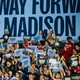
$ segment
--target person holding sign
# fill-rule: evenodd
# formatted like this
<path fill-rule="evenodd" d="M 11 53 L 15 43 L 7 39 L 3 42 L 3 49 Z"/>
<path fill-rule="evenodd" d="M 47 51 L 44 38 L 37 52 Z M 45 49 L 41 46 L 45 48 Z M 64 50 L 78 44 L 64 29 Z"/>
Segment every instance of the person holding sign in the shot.
<path fill-rule="evenodd" d="M 49 67 L 50 75 L 52 80 L 63 80 L 64 76 L 64 70 L 62 68 L 60 72 L 56 72 L 55 75 L 53 71 L 53 74 L 50 68 Z"/>
<path fill-rule="evenodd" d="M 43 30 L 40 30 L 39 34 L 34 37 L 34 41 L 35 43 L 40 42 L 42 43 L 40 44 L 44 44 L 44 39 L 45 41 L 46 37 Z"/>

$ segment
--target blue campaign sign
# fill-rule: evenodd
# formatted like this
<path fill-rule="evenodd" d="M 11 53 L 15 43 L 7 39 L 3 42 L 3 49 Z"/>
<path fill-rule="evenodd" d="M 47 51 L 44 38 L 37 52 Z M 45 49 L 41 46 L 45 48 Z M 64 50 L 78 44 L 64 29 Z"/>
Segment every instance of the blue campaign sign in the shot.
<path fill-rule="evenodd" d="M 29 48 L 33 50 L 35 52 L 37 50 L 37 46 L 30 46 L 26 47 Z"/>
<path fill-rule="evenodd" d="M 21 61 L 23 61 L 27 59 L 29 57 L 27 56 L 22 55 L 21 57 Z"/>
<path fill-rule="evenodd" d="M 43 53 L 45 51 L 41 50 L 37 50 L 34 52 L 39 53 Z"/>
<path fill-rule="evenodd" d="M 57 59 L 55 58 L 50 58 L 49 60 L 49 64 L 53 64 L 52 63 L 57 61 Z"/>
<path fill-rule="evenodd" d="M 46 54 L 42 51 L 44 50 L 36 50 L 35 55 L 38 60 L 38 54 L 43 55 L 44 55 Z"/>
<path fill-rule="evenodd" d="M 38 59 L 38 64 L 41 65 L 47 63 L 47 57 L 46 56 L 42 54 L 38 54 L 38 58 L 37 61 Z"/>
<path fill-rule="evenodd" d="M 54 61 L 56 62 L 52 62 L 50 66 L 50 68 L 51 68 L 53 72 L 57 72 L 61 70 L 62 68 L 62 64 L 58 61 Z"/>
<path fill-rule="evenodd" d="M 17 50 L 14 51 L 14 56 L 22 56 L 24 49 L 19 49 Z"/>
<path fill-rule="evenodd" d="M 27 47 L 26 50 L 28 54 L 33 53 L 35 51 L 31 48 Z"/>
<path fill-rule="evenodd" d="M 8 43 L 13 43 L 11 44 L 16 43 L 17 43 L 17 38 L 15 37 L 9 37 Z"/>
<path fill-rule="evenodd" d="M 78 57 L 79 56 L 73 56 L 75 57 L 71 57 L 72 62 L 72 66 L 76 66 L 75 67 L 79 64 Z"/>
<path fill-rule="evenodd" d="M 27 67 L 30 66 L 30 56 L 22 56 L 21 60 L 23 67 Z"/>
<path fill-rule="evenodd" d="M 44 35 L 45 34 L 49 33 L 49 30 L 52 29 L 54 30 L 54 34 L 57 36 L 60 36 L 62 40 L 66 39 L 67 36 L 71 36 L 74 38 L 72 39 L 77 39 L 80 34 L 80 10 L 79 5 L 80 7 L 79 2 L 80 4 L 79 0 L 56 0 L 58 1 L 54 0 L 22 0 L 24 1 L 20 0 L 0 0 L 0 37 L 2 37 L 4 33 L 4 29 L 8 29 L 10 35 L 12 36 L 14 35 L 19 37 L 21 36 L 25 36 L 27 35 L 33 37 L 37 35 L 38 33 L 39 35 L 39 31 L 42 30 L 44 31 Z M 6 3 L 6 7 L 5 5 Z"/>
<path fill-rule="evenodd" d="M 25 41 L 30 41 L 31 39 L 31 37 L 29 36 L 24 36 L 23 39 Z"/>
<path fill-rule="evenodd" d="M 48 49 L 48 53 L 47 53 L 50 57 L 54 57 L 55 55 L 55 54 L 54 50 L 50 49 Z"/>

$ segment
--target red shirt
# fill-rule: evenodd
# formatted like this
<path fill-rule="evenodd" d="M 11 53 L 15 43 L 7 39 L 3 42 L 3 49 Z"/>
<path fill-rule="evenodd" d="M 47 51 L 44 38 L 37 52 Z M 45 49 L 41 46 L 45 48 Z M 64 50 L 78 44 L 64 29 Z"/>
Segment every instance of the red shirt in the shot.
<path fill-rule="evenodd" d="M 74 47 L 74 43 L 70 42 L 71 43 L 65 43 L 65 44 L 62 50 L 63 58 L 64 56 L 65 60 L 68 60 L 71 55 L 72 55 Z M 65 50 L 65 48 L 66 48 L 66 49 Z"/>

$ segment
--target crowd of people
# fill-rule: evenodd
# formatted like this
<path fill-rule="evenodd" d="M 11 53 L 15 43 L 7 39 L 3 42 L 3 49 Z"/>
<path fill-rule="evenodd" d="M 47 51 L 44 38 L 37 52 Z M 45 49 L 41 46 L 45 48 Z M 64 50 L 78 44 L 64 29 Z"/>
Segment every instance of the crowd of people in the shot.
<path fill-rule="evenodd" d="M 34 40 L 25 40 L 21 43 L 18 43 L 8 44 L 8 40 L 10 36 L 7 29 L 6 29 L 4 34 L 2 38 L 3 40 L 3 41 L 0 45 L 0 80 L 71 80 L 71 76 L 74 75 L 79 75 L 80 73 L 80 56 L 79 58 L 80 54 L 80 37 L 77 38 L 79 39 L 75 39 L 79 41 L 77 42 L 76 42 L 71 38 L 73 37 L 68 37 L 67 36 L 66 41 L 62 41 L 58 35 L 57 37 L 52 29 L 51 28 L 48 34 L 47 33 L 47 37 L 44 33 L 43 30 L 40 30 L 40 32 L 36 37 L 35 35 Z M 35 58 L 34 53 L 35 55 L 34 51 L 31 56 L 30 54 L 30 64 L 31 62 L 30 66 L 23 67 L 22 64 L 22 62 L 18 60 L 18 57 L 10 56 L 12 57 L 6 57 L 5 54 L 9 53 L 14 54 L 14 51 L 21 48 L 25 48 L 24 49 L 30 45 L 31 46 L 32 46 L 36 45 L 38 50 L 43 50 L 47 59 L 52 57 L 47 54 L 48 49 L 51 49 L 55 51 L 55 56 L 52 58 L 56 58 L 59 62 L 60 61 L 62 65 L 62 69 L 61 67 L 60 71 L 56 72 L 51 69 L 49 64 L 47 63 L 45 63 L 41 65 L 40 66 L 37 62 L 36 56 Z M 72 66 L 72 62 L 71 57 L 77 57 L 75 56 L 79 57 L 77 59 L 77 64 L 78 62 L 77 66 Z M 68 79 L 64 79 L 67 77 L 69 77 Z M 35 40 L 36 38 L 36 42 Z M 7 42 L 7 46 L 6 44 Z"/>

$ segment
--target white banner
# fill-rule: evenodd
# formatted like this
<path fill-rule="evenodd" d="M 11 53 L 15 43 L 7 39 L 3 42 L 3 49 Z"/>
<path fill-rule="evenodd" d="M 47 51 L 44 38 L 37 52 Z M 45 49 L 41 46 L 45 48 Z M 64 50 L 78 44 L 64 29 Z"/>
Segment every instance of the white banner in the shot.
<path fill-rule="evenodd" d="M 71 36 L 75 39 L 77 39 L 80 34 L 80 7 L 79 9 L 80 5 L 79 6 L 80 1 L 78 0 L 66 0 L 68 1 L 64 0 L 0 0 L 0 37 L 2 37 L 4 33 L 4 29 L 6 29 L 6 27 L 9 31 L 9 33 L 11 36 L 14 35 L 19 37 L 25 35 L 23 36 L 29 35 L 27 36 L 32 36 L 32 37 L 37 35 L 41 29 L 43 30 L 46 35 L 47 35 L 47 34 L 51 28 L 54 30 L 55 35 L 60 36 L 61 36 L 62 39 L 66 39 L 67 36 Z"/>

